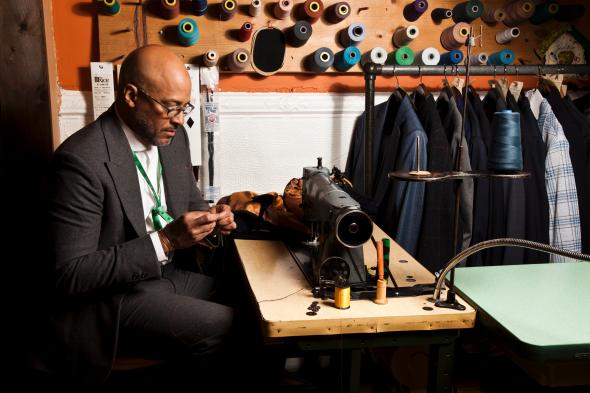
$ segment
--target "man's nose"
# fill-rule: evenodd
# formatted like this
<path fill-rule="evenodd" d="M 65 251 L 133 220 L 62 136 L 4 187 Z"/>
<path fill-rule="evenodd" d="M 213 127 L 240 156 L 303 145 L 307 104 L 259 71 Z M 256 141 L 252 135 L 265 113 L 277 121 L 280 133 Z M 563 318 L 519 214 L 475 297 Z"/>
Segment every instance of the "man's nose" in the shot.
<path fill-rule="evenodd" d="M 179 112 L 178 114 L 170 118 L 171 123 L 178 126 L 179 125 L 183 125 L 184 123 L 184 114 L 183 112 Z"/>

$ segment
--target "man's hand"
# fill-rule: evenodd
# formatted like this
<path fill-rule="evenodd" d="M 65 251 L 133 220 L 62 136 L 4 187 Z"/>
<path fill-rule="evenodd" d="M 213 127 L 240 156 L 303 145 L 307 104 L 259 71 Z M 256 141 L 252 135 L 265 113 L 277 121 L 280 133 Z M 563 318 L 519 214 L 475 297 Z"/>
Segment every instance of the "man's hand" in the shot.
<path fill-rule="evenodd" d="M 219 204 L 210 208 L 210 213 L 214 213 L 218 214 L 217 224 L 217 228 L 221 234 L 226 235 L 230 234 L 232 230 L 236 230 L 237 226 L 234 220 L 234 215 L 229 205 L 223 204 Z"/>
<path fill-rule="evenodd" d="M 196 211 L 188 212 L 184 214 L 170 223 L 164 228 L 158 232 L 161 241 L 165 252 L 168 253 L 176 249 L 182 249 L 190 247 L 202 240 L 213 231 L 220 220 L 228 221 L 228 213 L 217 213 L 212 210 L 210 211 Z M 233 214 L 229 211 L 231 215 L 231 223 L 235 224 L 233 221 Z"/>

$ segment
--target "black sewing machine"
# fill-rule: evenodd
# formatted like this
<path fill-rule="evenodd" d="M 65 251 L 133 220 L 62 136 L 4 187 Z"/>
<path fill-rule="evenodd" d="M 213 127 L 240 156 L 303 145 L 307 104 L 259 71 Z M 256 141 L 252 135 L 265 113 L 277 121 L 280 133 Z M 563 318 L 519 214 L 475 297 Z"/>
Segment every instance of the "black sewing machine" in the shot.
<path fill-rule="evenodd" d="M 315 297 L 333 297 L 334 285 L 337 279 L 346 279 L 351 289 L 351 299 L 365 298 L 369 299 L 374 296 L 376 278 L 368 272 L 364 262 L 363 245 L 371 238 L 373 231 L 373 223 L 370 217 L 360 209 L 360 204 L 349 195 L 343 188 L 345 181 L 337 168 L 330 170 L 322 166 L 322 159 L 318 157 L 318 164 L 314 167 L 305 167 L 303 171 L 302 204 L 305 222 L 310 228 L 310 239 L 304 242 L 286 242 L 289 250 L 312 288 Z M 387 296 L 414 296 L 426 293 L 432 293 L 433 284 L 419 284 L 412 287 L 398 287 L 390 274 L 394 287 L 387 288 Z"/>

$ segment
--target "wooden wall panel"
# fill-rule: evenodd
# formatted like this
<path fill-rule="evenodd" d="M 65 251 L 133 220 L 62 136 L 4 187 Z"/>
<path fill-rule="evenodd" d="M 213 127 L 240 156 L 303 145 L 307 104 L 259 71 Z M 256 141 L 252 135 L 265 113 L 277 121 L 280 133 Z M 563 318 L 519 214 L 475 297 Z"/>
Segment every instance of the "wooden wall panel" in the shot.
<path fill-rule="evenodd" d="M 125 54 L 137 46 L 147 43 L 161 43 L 169 46 L 189 62 L 198 63 L 202 54 L 211 49 L 216 50 L 220 56 L 226 55 L 238 48 L 250 49 L 250 42 L 243 43 L 234 38 L 234 33 L 246 21 L 251 21 L 256 29 L 269 24 L 283 30 L 296 23 L 295 11 L 287 20 L 278 20 L 271 13 L 276 1 L 265 1 L 264 11 L 259 17 L 251 18 L 246 11 L 251 1 L 239 0 L 240 7 L 237 15 L 228 21 L 220 21 L 217 14 L 220 1 L 210 1 L 208 13 L 200 18 L 183 11 L 176 20 L 165 20 L 158 16 L 148 2 L 122 2 L 121 12 L 115 16 L 99 15 L 100 57 L 103 61 L 120 62 Z M 337 33 L 354 22 L 363 22 L 367 29 L 367 38 L 358 46 L 362 53 L 376 46 L 382 46 L 388 51 L 393 51 L 392 35 L 397 27 L 412 24 L 418 25 L 421 35 L 409 45 L 416 52 L 428 46 L 433 46 L 444 52 L 440 42 L 440 33 L 454 23 L 449 19 L 437 25 L 431 20 L 430 11 L 437 7 L 452 8 L 459 2 L 450 0 L 431 0 L 425 14 L 414 23 L 407 22 L 402 15 L 403 7 L 411 1 L 374 0 L 370 1 L 350 1 L 352 12 L 347 19 L 337 24 L 328 24 L 322 19 L 313 25 L 313 35 L 309 42 L 301 48 L 287 47 L 284 65 L 280 72 L 303 72 L 302 62 L 305 56 L 322 46 L 330 47 L 335 53 L 343 49 L 337 40 Z M 498 45 L 495 41 L 495 33 L 506 28 L 503 24 L 490 26 L 477 19 L 473 24 L 475 34 L 479 35 L 481 25 L 483 29 L 482 47 L 478 45 L 474 52 L 484 51 L 491 53 L 506 47 L 515 51 L 518 63 L 535 64 L 540 62 L 533 50 L 541 38 L 563 25 L 553 20 L 537 26 L 525 21 L 521 26 L 521 36 L 508 45 Z M 176 25 L 183 17 L 192 16 L 197 22 L 202 35 L 200 41 L 190 48 L 178 45 L 175 35 Z M 486 7 L 495 8 L 504 5 L 505 0 L 490 0 L 484 2 Z M 587 23 L 578 23 L 577 27 L 589 37 L 590 27 Z M 348 72 L 361 72 L 361 68 L 357 65 Z M 326 7 L 338 1 L 324 0 Z M 296 0 L 294 10 L 305 1 Z M 253 71 L 249 66 L 246 71 Z M 330 72 L 336 71 L 331 67 Z"/>

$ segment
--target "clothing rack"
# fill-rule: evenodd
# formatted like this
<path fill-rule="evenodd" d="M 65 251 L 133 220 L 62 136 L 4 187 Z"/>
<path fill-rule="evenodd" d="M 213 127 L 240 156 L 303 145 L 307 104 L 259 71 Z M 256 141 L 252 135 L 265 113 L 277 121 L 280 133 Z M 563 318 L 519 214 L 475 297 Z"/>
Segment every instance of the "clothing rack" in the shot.
<path fill-rule="evenodd" d="M 447 76 L 465 75 L 469 67 L 469 75 L 488 75 L 492 76 L 517 75 L 569 74 L 590 74 L 590 65 L 513 65 L 459 66 L 455 65 L 413 66 L 381 65 L 369 62 L 364 66 L 365 86 L 365 118 L 364 141 L 364 193 L 370 196 L 373 188 L 372 169 L 372 162 L 371 158 L 373 141 L 374 111 L 375 81 L 377 75 L 412 76 L 430 76 L 434 75 Z"/>

